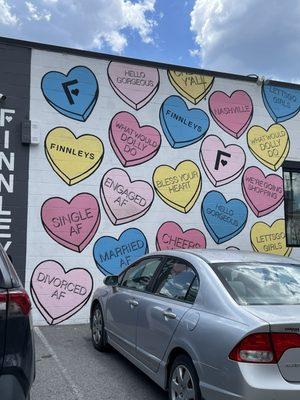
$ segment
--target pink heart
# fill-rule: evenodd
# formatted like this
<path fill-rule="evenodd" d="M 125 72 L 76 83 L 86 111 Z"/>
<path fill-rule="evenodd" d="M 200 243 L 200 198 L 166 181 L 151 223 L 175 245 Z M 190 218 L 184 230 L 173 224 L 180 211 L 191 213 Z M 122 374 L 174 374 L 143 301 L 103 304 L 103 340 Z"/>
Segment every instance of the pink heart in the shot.
<path fill-rule="evenodd" d="M 137 219 L 144 215 L 150 208 L 154 197 L 154 192 L 152 186 L 147 182 L 140 180 L 132 181 L 126 171 L 116 168 L 110 170 L 103 176 L 100 187 L 100 194 L 105 211 L 113 224 L 118 225 L 126 223 Z"/>
<path fill-rule="evenodd" d="M 158 130 L 151 126 L 140 126 L 136 118 L 131 114 L 127 112 L 118 112 L 113 118 L 110 125 L 109 134 L 111 145 L 120 161 L 124 167 L 138 165 L 149 160 L 155 156 L 159 149 L 161 144 L 161 136 Z"/>
<path fill-rule="evenodd" d="M 221 91 L 217 91 L 212 94 L 209 99 L 209 107 L 211 115 L 217 124 L 228 133 L 237 139 L 245 132 L 251 121 L 253 114 L 253 104 L 249 94 L 242 90 L 235 91 L 229 96 L 225 93 Z"/>
<path fill-rule="evenodd" d="M 245 165 L 246 157 L 244 150 L 239 145 L 231 145 L 225 146 L 222 140 L 218 137 L 214 135 L 210 135 L 203 140 L 200 151 L 200 159 L 203 167 L 208 177 L 215 187 L 224 185 L 236 179 L 241 173 Z"/>
<path fill-rule="evenodd" d="M 47 233 L 58 243 L 71 250 L 80 252 L 87 246 L 94 236 L 100 224 L 100 211 L 98 201 L 93 195 L 86 193 L 81 193 L 73 197 L 70 202 L 58 197 L 54 197 L 46 200 L 42 206 L 41 213 L 41 217 L 43 225 Z"/>
<path fill-rule="evenodd" d="M 92 292 L 93 286 L 93 280 L 91 274 L 86 270 L 82 268 L 78 268 L 72 269 L 66 272 L 61 264 L 53 260 L 47 260 L 39 264 L 35 269 L 31 278 L 30 288 L 32 297 L 36 306 L 49 325 L 55 325 L 69 318 L 83 307 L 88 300 Z"/>
<path fill-rule="evenodd" d="M 116 93 L 125 103 L 138 110 L 147 104 L 156 93 L 159 87 L 159 74 L 158 69 L 149 67 L 111 61 L 108 67 L 108 79 L 113 89 Z"/>
<path fill-rule="evenodd" d="M 200 231 L 196 229 L 191 229 L 184 231 L 182 229 L 176 222 L 169 221 L 162 224 L 159 229 L 157 233 L 156 240 L 156 244 L 157 250 L 183 249 L 194 248 L 206 248 L 206 240 L 204 234 Z"/>
<path fill-rule="evenodd" d="M 242 190 L 246 201 L 256 216 L 259 217 L 269 214 L 274 210 L 282 203 L 284 194 L 283 183 L 283 179 L 279 176 L 275 174 L 264 175 L 263 171 L 257 167 L 250 167 L 245 170 L 242 180 Z"/>

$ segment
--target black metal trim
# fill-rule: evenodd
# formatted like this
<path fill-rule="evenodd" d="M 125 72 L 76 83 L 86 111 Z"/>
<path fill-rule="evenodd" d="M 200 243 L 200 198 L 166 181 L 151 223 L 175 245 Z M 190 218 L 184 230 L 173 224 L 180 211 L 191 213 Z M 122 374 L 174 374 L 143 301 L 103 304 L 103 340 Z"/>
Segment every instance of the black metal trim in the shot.
<path fill-rule="evenodd" d="M 282 165 L 283 170 L 286 171 L 300 172 L 300 161 L 289 160 L 285 160 L 283 164 Z"/>
<path fill-rule="evenodd" d="M 164 63 L 132 58 L 110 54 L 106 54 L 98 52 L 85 50 L 53 45 L 45 43 L 34 42 L 0 36 L 0 44 L 19 46 L 41 50 L 63 53 L 98 59 L 141 65 L 164 69 L 166 70 L 171 69 L 181 71 L 202 74 L 222 78 L 251 82 L 256 83 L 257 81 L 257 77 L 249 75 L 243 75 L 231 73 L 227 73 L 218 71 L 213 71 L 197 68 L 173 64 Z M 269 80 L 268 83 L 288 87 L 299 89 L 300 85 L 291 83 Z"/>

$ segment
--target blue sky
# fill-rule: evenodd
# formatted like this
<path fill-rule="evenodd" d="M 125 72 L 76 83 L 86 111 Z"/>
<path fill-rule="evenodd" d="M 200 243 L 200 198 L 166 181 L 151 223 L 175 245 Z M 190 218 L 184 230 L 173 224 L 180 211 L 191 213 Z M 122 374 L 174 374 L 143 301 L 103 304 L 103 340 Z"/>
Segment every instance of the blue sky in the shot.
<path fill-rule="evenodd" d="M 182 65 L 186 65 L 195 67 L 199 67 L 199 58 L 190 55 L 190 50 L 195 48 L 193 39 L 194 35 L 190 29 L 190 25 L 191 21 L 190 14 L 193 8 L 195 2 L 192 0 L 187 1 L 181 0 L 156 0 L 156 18 L 158 22 L 157 26 L 153 29 L 153 37 L 154 43 L 146 44 L 140 41 L 136 32 L 131 32 L 132 37 L 126 50 L 126 55 L 129 57 L 150 59 L 150 60 Z M 109 53 L 109 47 L 105 50 Z M 130 35 L 130 28 L 127 33 Z"/>
<path fill-rule="evenodd" d="M 0 0 L 0 35 L 17 38 L 126 56 L 131 57 L 234 73 L 263 75 L 268 78 L 300 83 L 299 61 L 300 57 L 300 0 L 290 0 L 286 2 L 280 0 L 139 0 Z"/>

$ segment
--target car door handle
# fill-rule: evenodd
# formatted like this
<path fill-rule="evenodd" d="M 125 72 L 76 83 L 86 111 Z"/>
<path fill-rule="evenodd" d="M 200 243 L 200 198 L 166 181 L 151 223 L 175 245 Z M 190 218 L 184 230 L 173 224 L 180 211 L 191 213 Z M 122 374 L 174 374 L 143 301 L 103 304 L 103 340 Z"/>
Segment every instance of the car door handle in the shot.
<path fill-rule="evenodd" d="M 176 319 L 177 315 L 171 311 L 169 310 L 167 310 L 163 312 L 164 317 L 168 319 Z"/>
<path fill-rule="evenodd" d="M 133 300 L 129 300 L 129 305 L 130 303 L 131 308 L 136 307 L 139 305 L 139 302 L 135 300 L 131 299 Z"/>

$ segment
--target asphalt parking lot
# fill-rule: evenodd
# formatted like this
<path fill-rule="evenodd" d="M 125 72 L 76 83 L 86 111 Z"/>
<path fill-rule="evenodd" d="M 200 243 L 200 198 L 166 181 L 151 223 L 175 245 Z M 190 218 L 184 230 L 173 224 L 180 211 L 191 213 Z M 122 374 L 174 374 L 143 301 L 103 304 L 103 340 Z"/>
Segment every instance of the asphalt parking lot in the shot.
<path fill-rule="evenodd" d="M 123 357 L 115 351 L 107 353 L 99 353 L 92 346 L 88 325 L 73 325 L 71 326 L 54 326 L 35 328 L 36 346 L 36 379 L 32 391 L 31 400 L 100 400 L 104 399 L 111 400 L 137 399 L 142 400 L 166 400 L 166 394 L 141 372 Z"/>

